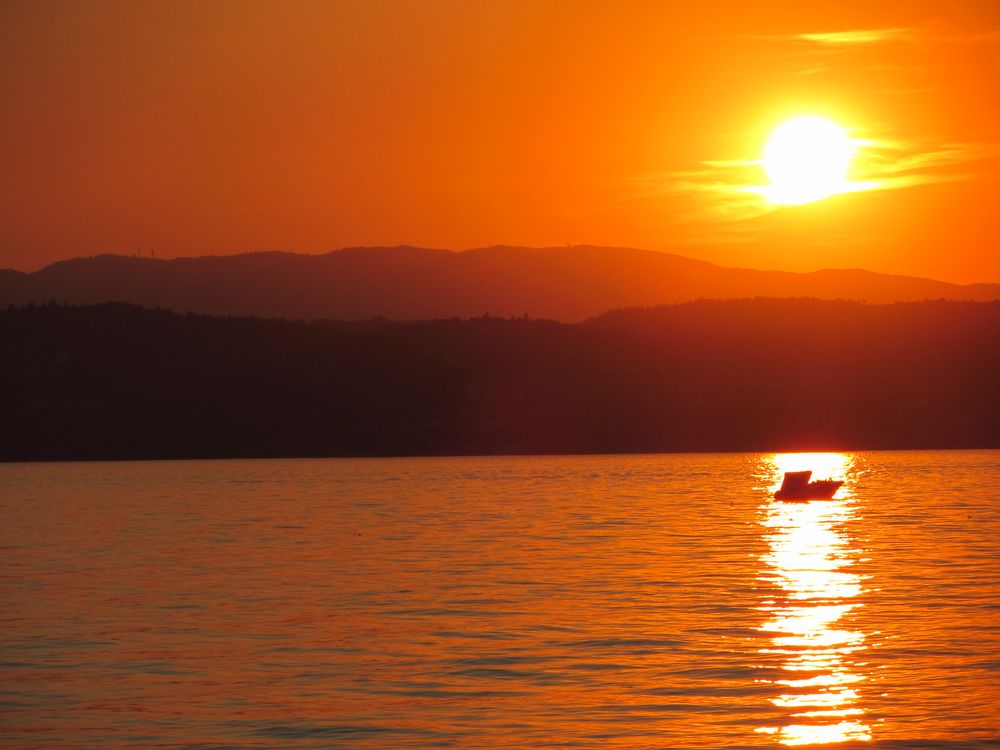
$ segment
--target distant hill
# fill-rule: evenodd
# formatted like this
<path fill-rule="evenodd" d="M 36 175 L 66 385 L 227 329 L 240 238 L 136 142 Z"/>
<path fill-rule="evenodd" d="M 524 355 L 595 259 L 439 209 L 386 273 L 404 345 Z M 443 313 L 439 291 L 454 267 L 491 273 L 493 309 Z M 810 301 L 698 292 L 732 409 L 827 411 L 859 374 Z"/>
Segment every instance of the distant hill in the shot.
<path fill-rule="evenodd" d="M 930 302 L 877 305 L 833 301 L 758 299 L 696 302 L 644 310 L 622 310 L 578 324 L 492 317 L 419 321 L 296 321 L 184 315 L 117 304 L 77 307 L 46 305 L 0 310 L 0 460 L 541 453 L 1000 447 L 1000 303 Z"/>
<path fill-rule="evenodd" d="M 800 273 L 729 268 L 676 255 L 635 249 L 585 246 L 551 248 L 495 247 L 456 252 L 410 247 L 343 249 L 319 256 L 276 252 L 164 260 L 108 255 L 59 262 L 33 273 L 0 270 L 0 305 L 48 302 L 52 299 L 77 305 L 115 301 L 193 313 L 302 319 L 327 318 L 351 320 L 381 317 L 406 320 L 489 315 L 537 317 L 569 322 L 581 321 L 611 309 L 682 302 L 701 298 L 798 297 L 857 300 L 879 303 L 933 299 L 982 301 L 1000 299 L 1000 284 L 957 285 L 933 280 L 852 270 L 828 270 Z"/>

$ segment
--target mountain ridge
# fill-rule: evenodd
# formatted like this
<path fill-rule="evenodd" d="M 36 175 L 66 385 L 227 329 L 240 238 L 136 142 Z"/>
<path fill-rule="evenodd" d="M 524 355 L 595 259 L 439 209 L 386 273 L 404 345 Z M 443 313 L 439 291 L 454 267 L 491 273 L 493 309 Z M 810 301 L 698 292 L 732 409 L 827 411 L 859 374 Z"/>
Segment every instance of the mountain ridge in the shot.
<path fill-rule="evenodd" d="M 93 304 L 112 301 L 211 315 L 243 315 L 292 319 L 331 318 L 351 320 L 378 317 L 402 320 L 490 315 L 537 317 L 572 322 L 594 317 L 610 309 L 676 303 L 699 299 L 728 299 L 754 297 L 810 297 L 883 303 L 935 299 L 982 301 L 1000 299 L 1000 284 L 960 284 L 859 269 L 822 269 L 808 273 L 728 267 L 680 255 L 640 249 L 589 245 L 538 248 L 500 245 L 457 251 L 400 245 L 345 248 L 318 255 L 271 251 L 221 256 L 210 255 L 163 259 L 107 254 L 58 261 L 32 273 L 0 269 L 0 305 L 20 305 L 54 300 L 74 304 Z"/>

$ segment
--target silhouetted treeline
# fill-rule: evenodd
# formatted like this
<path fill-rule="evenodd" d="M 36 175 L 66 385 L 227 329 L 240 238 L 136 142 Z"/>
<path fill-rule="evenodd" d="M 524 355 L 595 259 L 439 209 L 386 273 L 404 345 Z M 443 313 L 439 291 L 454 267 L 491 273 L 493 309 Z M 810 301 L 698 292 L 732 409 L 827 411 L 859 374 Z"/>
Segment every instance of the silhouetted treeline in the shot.
<path fill-rule="evenodd" d="M 0 457 L 8 460 L 191 457 L 463 454 L 488 453 L 1000 447 L 1000 303 L 928 302 L 872 305 L 844 302 L 760 299 L 698 302 L 643 310 L 617 311 L 578 325 L 526 319 L 479 318 L 405 322 L 292 321 L 183 315 L 117 304 L 84 307 L 38 306 L 0 311 L 0 388 L 3 418 Z"/>

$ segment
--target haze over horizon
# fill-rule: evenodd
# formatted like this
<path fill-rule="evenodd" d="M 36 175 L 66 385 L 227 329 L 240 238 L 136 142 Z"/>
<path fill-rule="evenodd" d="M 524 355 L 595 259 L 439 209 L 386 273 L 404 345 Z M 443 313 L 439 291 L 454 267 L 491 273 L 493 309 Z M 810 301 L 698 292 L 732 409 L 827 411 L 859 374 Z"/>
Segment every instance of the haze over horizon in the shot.
<path fill-rule="evenodd" d="M 335 247 L 412 245 L 456 249 L 500 244 L 536 246 L 583 244 L 650 248 L 737 267 L 797 271 L 852 267 L 964 283 L 1000 281 L 1000 225 L 995 220 L 1000 134 L 1000 4 L 899 1 L 877 4 L 851 0 L 823 10 L 787 0 L 749 5 L 733 1 L 697 5 L 577 2 L 415 3 L 399 0 L 372 3 L 164 2 L 153 0 L 91 4 L 54 1 L 0 4 L 0 167 L 9 190 L 0 191 L 0 265 L 30 272 L 60 259 L 104 252 L 154 252 L 161 258 L 285 249 L 319 253 Z M 822 118 L 845 153 L 838 164 L 806 164 L 805 184 L 795 184 L 802 143 L 782 142 L 765 154 L 776 125 L 800 117 Z M 807 154 L 838 151 L 806 142 Z"/>
<path fill-rule="evenodd" d="M 179 260 L 186 261 L 212 258 L 275 254 L 318 257 L 323 257 L 342 251 L 375 250 L 400 248 L 446 252 L 455 255 L 497 248 L 536 250 L 591 248 L 657 253 L 664 256 L 696 261 L 732 270 L 758 271 L 803 274 L 831 271 L 859 271 L 881 275 L 919 279 L 962 286 L 976 286 L 1000 284 L 1000 278 L 958 282 L 938 277 L 891 271 L 879 272 L 865 267 L 830 264 L 813 268 L 793 269 L 724 263 L 710 260 L 685 252 L 688 248 L 651 248 L 624 246 L 602 246 L 591 243 L 552 245 L 517 245 L 506 243 L 461 248 L 438 247 L 409 243 L 397 243 L 388 245 L 341 246 L 323 250 L 305 251 L 292 248 L 276 248 L 242 251 L 237 249 L 227 253 L 189 253 L 181 252 L 166 255 L 154 248 L 137 248 L 133 250 L 107 250 L 52 259 L 40 264 L 18 268 L 13 266 L 0 267 L 0 271 L 13 271 L 25 274 L 33 274 L 55 265 L 106 256 L 147 259 L 160 261 Z"/>
<path fill-rule="evenodd" d="M 458 253 L 440 249 L 401 247 L 349 248 L 321 255 L 276 252 L 161 260 L 135 256 L 103 255 L 58 262 L 30 275 L 0 269 L 0 306 L 50 302 L 91 304 L 114 301 L 185 312 L 279 318 L 356 320 L 379 317 L 404 320 L 492 315 L 543 318 L 573 323 L 616 309 L 655 306 L 704 299 L 806 297 L 886 303 L 932 299 L 987 301 L 1000 299 L 1000 284 L 957 285 L 938 281 L 850 269 L 805 273 L 729 268 L 701 260 L 647 250 L 587 246 L 540 248 L 498 246 L 472 249 Z"/>

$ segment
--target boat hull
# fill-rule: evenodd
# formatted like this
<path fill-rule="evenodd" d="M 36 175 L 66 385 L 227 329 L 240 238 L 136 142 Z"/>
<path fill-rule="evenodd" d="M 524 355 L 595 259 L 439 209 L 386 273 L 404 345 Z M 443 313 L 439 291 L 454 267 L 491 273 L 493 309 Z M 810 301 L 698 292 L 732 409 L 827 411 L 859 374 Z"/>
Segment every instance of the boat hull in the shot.
<path fill-rule="evenodd" d="M 775 499 L 787 501 L 803 501 L 823 499 L 832 499 L 836 492 L 844 482 L 837 480 L 821 480 L 808 483 L 800 487 L 779 489 L 775 494 Z"/>

